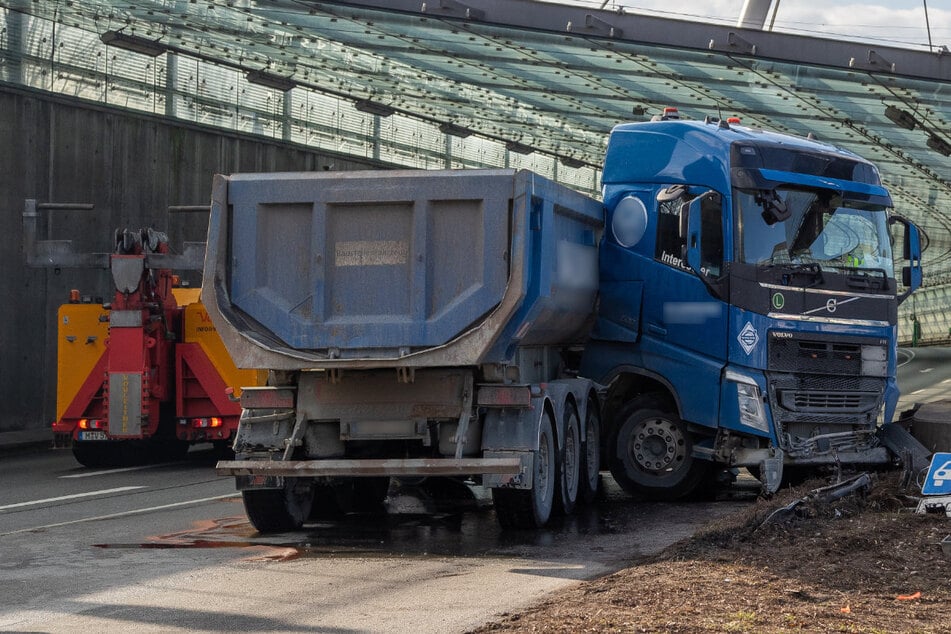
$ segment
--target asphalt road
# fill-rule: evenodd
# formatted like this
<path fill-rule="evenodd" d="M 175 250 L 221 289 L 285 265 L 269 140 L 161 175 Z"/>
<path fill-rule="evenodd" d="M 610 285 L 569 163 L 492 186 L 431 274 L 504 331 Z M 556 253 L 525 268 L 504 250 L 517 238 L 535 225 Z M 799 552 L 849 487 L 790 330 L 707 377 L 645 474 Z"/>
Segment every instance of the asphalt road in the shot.
<path fill-rule="evenodd" d="M 5 457 L 0 463 L 0 631 L 65 631 L 436 632 L 463 631 L 535 602 L 558 588 L 618 569 L 639 555 L 653 552 L 692 533 L 699 525 L 750 502 L 750 489 L 730 496 L 732 500 L 686 504 L 634 504 L 606 477 L 608 495 L 595 506 L 544 531 L 502 533 L 486 500 L 477 496 L 462 507 L 437 506 L 432 499 L 394 491 L 387 516 L 350 516 L 340 521 L 309 524 L 300 532 L 260 537 L 247 522 L 230 478 L 216 478 L 210 453 L 191 453 L 185 462 L 134 469 L 97 471 L 79 467 L 68 450 Z"/>
<path fill-rule="evenodd" d="M 938 400 L 951 399 L 951 348 L 941 347 L 927 347 L 925 348 L 900 348 L 898 354 L 898 382 L 901 393 L 898 411 L 909 408 L 916 402 L 933 402 Z"/>
<path fill-rule="evenodd" d="M 394 490 L 387 516 L 350 516 L 340 521 L 309 524 L 300 532 L 260 537 L 248 523 L 231 479 L 216 477 L 210 452 L 193 452 L 180 463 L 119 470 L 93 470 L 80 467 L 66 450 L 7 455 L 0 459 L 0 631 L 273 632 L 461 632 L 531 604 L 559 588 L 624 567 L 637 556 L 653 552 L 694 532 L 698 526 L 750 502 L 752 490 L 740 488 L 719 501 L 678 504 L 633 503 L 605 476 L 607 495 L 593 507 L 538 532 L 502 533 L 486 498 L 477 496 L 461 507 L 447 507 L 407 490 Z M 902 350 L 898 375 L 905 405 L 944 398 L 951 383 L 951 349 Z"/>

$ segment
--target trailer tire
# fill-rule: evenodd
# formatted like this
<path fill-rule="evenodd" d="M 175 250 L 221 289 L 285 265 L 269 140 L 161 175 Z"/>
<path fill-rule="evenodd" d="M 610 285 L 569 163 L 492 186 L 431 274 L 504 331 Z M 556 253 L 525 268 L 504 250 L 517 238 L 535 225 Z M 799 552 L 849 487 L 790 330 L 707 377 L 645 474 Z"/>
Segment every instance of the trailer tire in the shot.
<path fill-rule="evenodd" d="M 595 500 L 600 488 L 601 438 L 601 426 L 600 417 L 594 402 L 589 400 L 586 410 L 585 437 L 582 449 L 580 479 L 580 498 L 584 504 L 589 504 Z"/>
<path fill-rule="evenodd" d="M 556 467 L 557 454 L 551 415 L 546 411 L 542 416 L 539 431 L 539 445 L 534 462 L 533 485 L 531 489 L 492 489 L 493 500 L 498 521 L 504 529 L 530 529 L 544 527 L 550 518 L 553 508 L 558 471 Z"/>
<path fill-rule="evenodd" d="M 575 511 L 579 498 L 581 472 L 582 448 L 582 442 L 579 418 L 574 404 L 569 402 L 565 408 L 563 448 L 558 454 L 558 479 L 559 485 L 556 492 L 556 508 L 561 514 L 570 515 Z"/>
<path fill-rule="evenodd" d="M 300 478 L 286 478 L 283 489 L 250 489 L 242 492 L 246 513 L 252 525 L 261 533 L 279 532 L 295 530 L 301 527 L 305 519 L 309 517 L 314 496 L 314 492 L 311 483 Z"/>
<path fill-rule="evenodd" d="M 693 439 L 685 423 L 656 396 L 646 395 L 634 399 L 623 409 L 617 418 L 619 422 L 608 445 L 611 449 L 610 470 L 615 479 L 624 490 L 633 495 L 641 495 L 653 500 L 671 500 L 686 497 L 696 489 L 710 473 L 712 463 L 697 459 L 692 455 Z"/>

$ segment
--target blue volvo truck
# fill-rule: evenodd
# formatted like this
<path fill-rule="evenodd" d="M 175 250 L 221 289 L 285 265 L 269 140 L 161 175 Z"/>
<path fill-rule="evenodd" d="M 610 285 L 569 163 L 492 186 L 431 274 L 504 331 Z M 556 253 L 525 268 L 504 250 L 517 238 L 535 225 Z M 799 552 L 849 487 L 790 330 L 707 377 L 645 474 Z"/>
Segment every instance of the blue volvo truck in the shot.
<path fill-rule="evenodd" d="M 921 282 L 921 252 L 918 228 L 897 214 L 874 166 L 853 154 L 814 140 L 780 135 L 719 121 L 689 122 L 666 116 L 655 122 L 617 126 L 610 137 L 602 177 L 607 227 L 600 247 L 600 314 L 581 366 L 582 374 L 609 386 L 604 409 L 607 462 L 616 480 L 626 489 L 661 498 L 684 496 L 709 479 L 713 465 L 747 466 L 762 479 L 767 492 L 776 491 L 785 469 L 838 464 L 882 464 L 892 460 L 877 425 L 892 421 L 899 394 L 896 382 L 897 307 Z M 892 242 L 900 247 L 897 277 Z"/>
<path fill-rule="evenodd" d="M 251 523 L 262 532 L 297 528 L 309 517 L 380 506 L 392 477 L 459 477 L 491 489 L 498 519 L 504 527 L 537 527 L 595 497 L 602 466 L 628 491 L 651 498 L 678 499 L 706 485 L 724 468 L 745 466 L 760 477 L 766 491 L 777 490 L 785 469 L 830 465 L 884 464 L 894 460 L 879 431 L 895 410 L 897 306 L 921 281 L 919 233 L 896 213 L 874 166 L 856 155 L 814 140 L 774 134 L 719 121 L 680 121 L 669 114 L 659 121 L 620 125 L 611 133 L 603 171 L 603 201 L 594 200 L 530 172 L 507 170 L 254 174 L 215 177 L 201 296 L 238 367 L 269 369 L 268 386 L 244 389 L 234 460 L 218 462 L 218 474 L 235 476 Z"/>

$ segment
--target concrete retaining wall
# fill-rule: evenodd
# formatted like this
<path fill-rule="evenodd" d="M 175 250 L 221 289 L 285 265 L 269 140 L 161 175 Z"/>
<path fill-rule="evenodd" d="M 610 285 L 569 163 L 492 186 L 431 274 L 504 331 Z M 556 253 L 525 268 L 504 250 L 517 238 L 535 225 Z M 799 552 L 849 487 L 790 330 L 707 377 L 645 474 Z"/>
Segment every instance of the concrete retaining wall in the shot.
<path fill-rule="evenodd" d="M 114 231 L 118 228 L 140 229 L 150 226 L 169 233 L 173 248 L 180 249 L 183 240 L 204 241 L 207 219 L 205 214 L 168 214 L 168 206 L 208 204 L 213 173 L 363 169 L 379 165 L 214 129 L 182 125 L 158 118 L 105 108 L 40 93 L 0 86 L 0 240 L 0 302 L 0 431 L 48 427 L 55 415 L 56 373 L 56 310 L 67 298 L 70 288 L 108 301 L 112 294 L 108 271 L 68 269 L 56 270 L 26 268 L 22 251 L 22 209 L 27 197 L 43 202 L 93 203 L 95 211 L 53 212 L 48 228 L 44 227 L 39 237 L 73 239 L 78 251 L 111 252 Z M 197 285 L 198 275 L 184 276 Z"/>

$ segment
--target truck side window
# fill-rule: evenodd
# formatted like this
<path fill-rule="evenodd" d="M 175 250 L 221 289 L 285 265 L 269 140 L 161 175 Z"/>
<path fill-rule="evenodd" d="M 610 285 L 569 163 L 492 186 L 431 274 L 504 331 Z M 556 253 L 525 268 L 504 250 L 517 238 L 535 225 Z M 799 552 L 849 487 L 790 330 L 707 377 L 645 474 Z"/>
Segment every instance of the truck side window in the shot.
<path fill-rule="evenodd" d="M 672 266 L 686 270 L 690 269 L 682 259 L 682 250 L 686 239 L 680 236 L 681 210 L 689 201 L 682 199 L 659 203 L 657 218 L 657 235 L 655 251 L 655 259 Z M 701 267 L 706 274 L 717 277 L 721 274 L 723 259 L 723 240 L 721 199 L 716 196 L 704 198 L 701 204 Z"/>
<path fill-rule="evenodd" d="M 657 234 L 655 250 L 655 259 L 671 266 L 678 267 L 683 269 L 687 268 L 682 259 L 682 249 L 686 240 L 680 236 L 680 218 L 681 208 L 684 203 L 683 199 L 658 203 L 657 226 Z"/>

